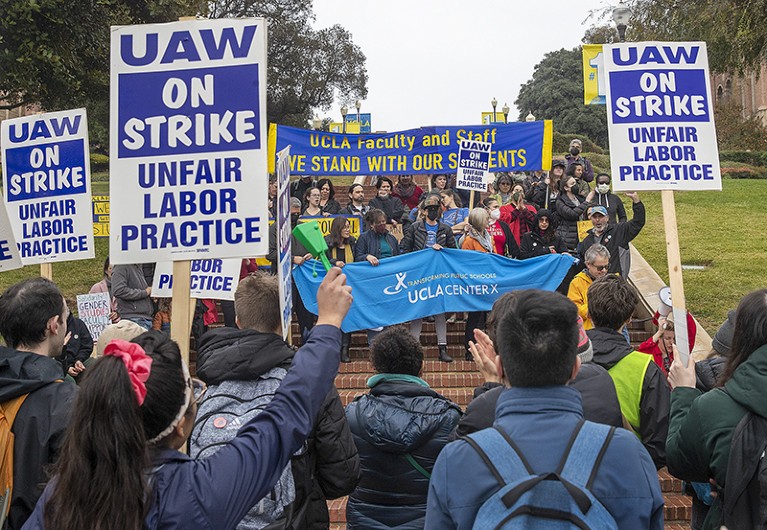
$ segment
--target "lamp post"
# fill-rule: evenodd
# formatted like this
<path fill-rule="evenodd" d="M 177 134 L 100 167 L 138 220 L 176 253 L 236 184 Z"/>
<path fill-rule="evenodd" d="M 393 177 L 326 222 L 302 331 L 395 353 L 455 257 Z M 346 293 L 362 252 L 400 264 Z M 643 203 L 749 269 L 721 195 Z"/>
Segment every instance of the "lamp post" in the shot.
<path fill-rule="evenodd" d="M 346 117 L 348 113 L 348 108 L 346 104 L 344 104 L 340 109 L 342 117 L 342 131 L 345 135 L 346 131 Z"/>
<path fill-rule="evenodd" d="M 498 103 L 495 97 L 494 97 L 491 102 L 491 103 L 493 110 L 493 123 L 497 122 L 496 121 L 496 113 L 497 103 Z"/>
<path fill-rule="evenodd" d="M 508 116 L 510 109 L 507 103 L 505 103 L 502 109 L 502 110 L 504 117 L 504 123 L 507 124 L 508 122 Z"/>
<path fill-rule="evenodd" d="M 360 111 L 362 104 L 360 100 L 355 101 L 355 105 L 357 113 L 357 121 L 360 125 L 361 127 L 360 112 Z"/>
<path fill-rule="evenodd" d="M 620 42 L 625 42 L 625 34 L 627 25 L 630 20 L 632 13 L 629 7 L 622 1 L 613 10 L 612 17 L 618 31 L 619 38 Z"/>
<path fill-rule="evenodd" d="M 323 121 L 316 117 L 312 119 L 312 129 L 315 130 L 320 130 L 322 126 L 322 122 Z"/>
<path fill-rule="evenodd" d="M 532 113 L 533 112 L 529 112 L 525 119 L 526 122 L 533 122 L 537 119 L 536 118 Z"/>

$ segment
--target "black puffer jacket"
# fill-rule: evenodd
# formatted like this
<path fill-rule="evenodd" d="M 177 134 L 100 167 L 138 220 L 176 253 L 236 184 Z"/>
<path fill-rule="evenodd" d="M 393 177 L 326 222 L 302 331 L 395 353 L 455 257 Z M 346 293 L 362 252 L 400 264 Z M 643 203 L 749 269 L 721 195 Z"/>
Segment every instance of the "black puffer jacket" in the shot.
<path fill-rule="evenodd" d="M 361 396 L 347 406 L 346 415 L 360 454 L 362 478 L 358 487 L 350 496 L 347 506 L 347 530 L 379 530 L 396 528 L 400 530 L 420 529 L 424 528 L 429 480 L 408 461 L 407 456 L 411 456 L 426 472 L 430 473 L 437 458 L 461 416 L 460 407 L 420 383 L 391 380 L 393 374 L 383 374 L 378 377 L 383 379 L 371 389 L 370 393 Z"/>
<path fill-rule="evenodd" d="M 405 253 L 424 249 L 427 241 L 427 233 L 424 220 L 420 220 L 413 223 L 407 230 L 399 244 L 400 252 Z M 456 248 L 456 242 L 451 227 L 443 223 L 438 221 L 436 236 L 436 243 L 445 248 Z"/>
<path fill-rule="evenodd" d="M 337 391 L 334 386 L 326 398 L 306 445 L 307 451 L 300 456 L 290 459 L 296 490 L 296 498 L 287 511 L 286 517 L 270 528 L 311 529 L 326 529 L 329 525 L 329 517 L 326 500 L 341 497 L 351 492 L 359 480 L 359 457 L 345 417 L 343 408 Z M 230 328 L 219 328 L 210 331 L 201 338 L 198 356 L 197 375 L 209 385 L 218 385 L 225 381 L 236 381 L 246 385 L 249 380 L 255 382 L 261 375 L 276 367 L 290 368 L 294 352 L 278 335 Z M 193 430 L 192 441 L 194 445 L 195 434 Z"/>
<path fill-rule="evenodd" d="M 631 220 L 614 225 L 608 224 L 601 236 L 600 243 L 608 249 L 610 256 L 608 273 L 618 273 L 625 277 L 629 276 L 629 267 L 628 257 L 629 243 L 639 234 L 645 224 L 646 216 L 645 208 L 642 202 L 632 203 L 633 216 Z M 581 259 L 585 264 L 585 252 L 597 241 L 593 229 L 589 229 L 588 234 L 578 246 L 578 253 Z"/>
<path fill-rule="evenodd" d="M 538 256 L 547 255 L 551 253 L 548 247 L 553 246 L 556 253 L 562 253 L 567 252 L 567 246 L 562 238 L 554 232 L 552 240 L 548 242 L 544 241 L 538 230 L 534 229 L 535 230 L 522 234 L 519 255 L 519 259 L 526 259 Z"/>
<path fill-rule="evenodd" d="M 584 197 L 576 194 L 579 204 L 577 205 L 568 198 L 567 194 L 561 193 L 558 197 L 556 203 L 556 207 L 558 222 L 557 229 L 557 234 L 561 236 L 565 242 L 569 251 L 574 252 L 578 246 L 578 233 L 577 224 L 589 206 Z"/>

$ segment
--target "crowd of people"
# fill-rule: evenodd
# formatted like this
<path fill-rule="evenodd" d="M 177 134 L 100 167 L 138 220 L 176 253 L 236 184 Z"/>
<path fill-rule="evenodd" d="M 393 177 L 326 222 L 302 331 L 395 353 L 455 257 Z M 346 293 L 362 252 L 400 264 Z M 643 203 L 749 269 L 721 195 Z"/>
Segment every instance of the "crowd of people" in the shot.
<path fill-rule="evenodd" d="M 448 176 L 436 174 L 425 191 L 410 177 L 378 178 L 376 197 L 367 205 L 361 185 L 348 187 L 349 204 L 342 206 L 329 179 L 300 178 L 291 184 L 291 222 L 296 224 L 302 214 L 335 215 L 327 240 L 331 269 L 317 290 L 317 316 L 296 303 L 303 344 L 297 351 L 282 340 L 277 278 L 244 259 L 228 325 L 199 335 L 195 378 L 163 326 L 169 309 L 151 297 L 151 272 L 140 265 L 104 266 L 104 278 L 92 289 L 112 296 L 112 322 L 95 343 L 96 358 L 80 356 L 89 346 L 80 332 L 76 348 L 70 333 L 78 326 L 59 288 L 39 277 L 10 286 L 0 297 L 0 404 L 13 440 L 4 458 L 12 460 L 7 529 L 278 528 L 329 528 L 328 500 L 347 496 L 347 529 L 498 528 L 546 517 L 582 528 L 663 528 L 664 506 L 657 471 L 664 466 L 684 481 L 693 501 L 693 528 L 756 528 L 763 524 L 759 433 L 767 433 L 767 413 L 762 396 L 767 370 L 767 289 L 747 294 L 716 334 L 711 358 L 685 365 L 677 350 L 672 320 L 657 314 L 658 332 L 635 350 L 626 331 L 640 297 L 628 279 L 628 244 L 643 228 L 645 212 L 637 194 L 629 194 L 634 217 L 628 221 L 620 199 L 609 192 L 609 175 L 596 175 L 574 140 L 570 155 L 547 174 L 500 175 L 492 192 L 467 209 Z M 368 331 L 371 368 L 366 391 L 344 407 L 333 383 L 341 361 L 349 361 L 350 337 L 339 329 L 354 297 L 343 271 L 348 262 L 367 262 L 371 267 L 401 253 L 457 248 L 521 259 L 566 252 L 581 259 L 556 292 L 527 289 L 501 294 L 490 312 L 470 312 L 466 318 L 466 353 L 484 379 L 465 411 L 425 382 L 421 320 Z M 446 314 L 434 314 L 439 358 L 448 363 Z M 294 264 L 301 265 L 312 256 L 293 238 Z M 364 228 L 354 239 L 348 216 L 359 216 Z M 591 221 L 587 236 L 578 236 L 577 221 Z M 390 232 L 402 224 L 401 240 Z"/>

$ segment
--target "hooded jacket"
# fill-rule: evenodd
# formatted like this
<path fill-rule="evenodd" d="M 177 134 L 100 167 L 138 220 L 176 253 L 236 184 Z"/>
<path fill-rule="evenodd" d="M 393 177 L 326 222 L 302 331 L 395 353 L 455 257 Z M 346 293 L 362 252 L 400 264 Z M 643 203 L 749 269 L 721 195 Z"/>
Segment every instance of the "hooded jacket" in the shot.
<path fill-rule="evenodd" d="M 604 206 L 608 212 L 609 223 L 614 224 L 627 221 L 627 217 L 624 205 L 620 197 L 608 190 L 608 193 L 602 194 L 596 191 L 594 198 L 594 204 Z"/>
<path fill-rule="evenodd" d="M 408 228 L 399 244 L 400 253 L 406 253 L 425 249 L 428 236 L 425 225 L 425 221 L 420 220 L 415 222 Z M 445 248 L 456 248 L 456 242 L 451 228 L 447 225 L 437 220 L 436 243 Z"/>
<path fill-rule="evenodd" d="M 5 402 L 25 394 L 29 394 L 20 408 L 12 427 L 15 438 L 13 459 L 14 463 L 13 488 L 8 524 L 8 530 L 18 530 L 30 516 L 48 478 L 47 467 L 54 462 L 61 447 L 78 389 L 76 385 L 59 382 L 63 377 L 61 365 L 54 359 L 30 352 L 26 352 L 0 347 L 0 402 Z"/>
<path fill-rule="evenodd" d="M 111 284 L 112 294 L 116 301 L 117 310 L 122 318 L 143 318 L 151 320 L 154 312 L 152 301 L 146 290 L 148 286 L 141 264 L 134 264 L 130 265 L 114 265 Z"/>
<path fill-rule="evenodd" d="M 764 397 L 764 389 L 767 385 L 767 344 L 753 352 L 734 372 L 732 376 L 724 385 L 724 389 L 718 388 L 705 393 L 695 388 L 679 387 L 674 389 L 671 395 L 671 412 L 667 448 L 668 469 L 673 475 L 688 481 L 707 482 L 711 478 L 715 479 L 721 496 L 727 482 L 726 474 L 733 431 L 747 411 L 767 419 L 767 401 Z M 703 524 L 704 530 L 719 528 L 721 523 L 721 503 L 714 502 Z"/>
<path fill-rule="evenodd" d="M 319 529 L 328 527 L 329 517 L 326 500 L 341 497 L 351 492 L 359 479 L 359 460 L 356 448 L 347 424 L 337 390 L 333 387 L 326 397 L 309 438 L 302 449 L 290 460 L 290 477 L 284 472 L 277 487 L 295 488 L 295 499 L 277 518 L 278 524 L 269 528 Z M 207 333 L 201 338 L 198 356 L 197 375 L 210 386 L 207 396 L 224 395 L 243 401 L 244 411 L 268 405 L 290 366 L 295 353 L 278 335 L 246 329 L 218 328 Z M 203 429 L 204 422 L 216 415 L 216 400 L 207 403 L 205 398 L 201 404 L 190 441 L 193 456 L 210 443 L 216 444 L 228 440 L 238 432 L 236 426 L 228 433 L 223 429 Z M 265 503 L 258 503 L 240 524 L 239 528 L 255 528 L 266 518 L 263 513 Z M 209 440 L 211 433 L 223 439 Z M 207 449 L 202 456 L 206 456 L 211 452 Z M 285 495 L 293 496 L 291 491 Z"/>
<path fill-rule="evenodd" d="M 642 385 L 638 411 L 627 411 L 628 404 L 622 401 L 620 389 L 616 386 L 623 414 L 629 419 L 632 415 L 640 417 L 637 434 L 658 468 L 664 467 L 666 460 L 665 444 L 669 426 L 670 392 L 666 379 L 659 367 L 649 358 L 649 363 L 644 373 L 635 373 L 634 382 Z M 612 369 L 634 351 L 622 334 L 617 331 L 602 327 L 597 327 L 586 332 L 592 343 L 594 353 L 593 362 L 605 368 L 615 381 L 617 372 Z"/>
<path fill-rule="evenodd" d="M 645 224 L 646 217 L 644 203 L 632 203 L 633 218 L 629 221 L 614 225 L 608 223 L 599 242 L 609 250 L 610 256 L 608 273 L 618 273 L 625 277 L 629 277 L 629 243 L 638 235 Z M 581 261 L 585 263 L 585 252 L 598 241 L 592 229 L 588 230 L 588 234 L 578 246 L 578 251 Z"/>
<path fill-rule="evenodd" d="M 381 374 L 369 382 L 372 386 L 370 393 L 361 396 L 347 406 L 346 415 L 359 452 L 363 474 L 359 485 L 350 496 L 347 506 L 347 529 L 352 530 L 400 529 L 398 530 L 423 529 L 429 480 L 407 460 L 409 454 L 426 472 L 430 473 L 438 456 L 458 422 L 462 411 L 458 406 L 432 390 L 422 381 L 409 377 L 420 382 L 401 381 L 395 374 Z"/>

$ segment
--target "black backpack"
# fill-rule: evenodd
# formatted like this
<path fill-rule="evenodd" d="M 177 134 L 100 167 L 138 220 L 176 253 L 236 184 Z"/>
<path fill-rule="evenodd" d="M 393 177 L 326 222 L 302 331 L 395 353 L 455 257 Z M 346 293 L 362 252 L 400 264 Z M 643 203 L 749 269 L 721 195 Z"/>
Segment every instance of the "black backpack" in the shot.
<path fill-rule="evenodd" d="M 748 411 L 736 427 L 731 442 L 726 476 L 727 480 L 724 491 L 722 524 L 731 530 L 744 529 L 767 529 L 767 461 L 764 456 L 767 445 L 767 419 Z"/>

